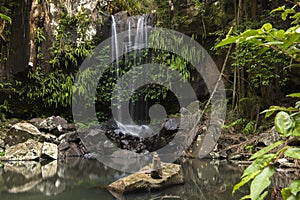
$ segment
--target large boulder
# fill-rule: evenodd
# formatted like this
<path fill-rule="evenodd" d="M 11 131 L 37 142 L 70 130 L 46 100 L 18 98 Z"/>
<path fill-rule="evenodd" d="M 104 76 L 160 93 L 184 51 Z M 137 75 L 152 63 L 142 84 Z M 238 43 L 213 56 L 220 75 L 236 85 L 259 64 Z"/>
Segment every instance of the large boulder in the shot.
<path fill-rule="evenodd" d="M 5 137 L 4 140 L 5 145 L 12 146 L 21 143 L 23 143 L 29 139 L 33 139 L 38 141 L 41 142 L 47 141 L 51 141 L 55 139 L 55 136 L 48 134 L 41 133 L 38 129 L 38 128 L 31 124 L 29 123 L 21 122 L 12 126 L 8 132 L 7 132 Z"/>
<path fill-rule="evenodd" d="M 63 118 L 59 116 L 52 116 L 45 119 L 39 118 L 34 118 L 29 121 L 29 122 L 35 126 L 41 131 L 48 133 L 51 133 L 57 136 L 58 136 L 64 133 L 75 130 L 75 125 L 73 124 L 68 124 L 68 122 Z"/>
<path fill-rule="evenodd" d="M 58 147 L 57 145 L 52 143 L 44 142 L 43 144 L 41 157 L 45 159 L 56 160 L 58 157 Z"/>
<path fill-rule="evenodd" d="M 123 178 L 116 181 L 112 183 L 106 187 L 110 192 L 115 193 L 127 193 L 139 191 L 159 190 L 173 185 L 184 184 L 184 179 L 181 165 L 169 163 L 165 163 L 161 162 L 162 170 L 162 179 L 156 179 L 152 178 L 150 173 L 152 169 L 151 165 L 146 166 L 136 173 Z"/>
<path fill-rule="evenodd" d="M 38 160 L 41 156 L 43 144 L 39 142 L 32 139 L 28 139 L 26 142 L 17 144 L 13 146 L 6 148 L 5 156 L 1 156 L 0 159 L 1 160 L 8 160 L 21 161 Z"/>

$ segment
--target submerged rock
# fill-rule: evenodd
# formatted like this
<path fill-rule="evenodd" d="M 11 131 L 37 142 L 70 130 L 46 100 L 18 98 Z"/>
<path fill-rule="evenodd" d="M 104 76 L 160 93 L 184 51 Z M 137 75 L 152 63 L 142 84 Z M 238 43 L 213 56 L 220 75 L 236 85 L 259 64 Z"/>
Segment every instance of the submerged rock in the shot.
<path fill-rule="evenodd" d="M 155 179 L 151 177 L 151 173 L 152 169 L 151 165 L 146 166 L 136 173 L 123 178 L 116 181 L 112 183 L 106 187 L 110 192 L 115 193 L 127 193 L 139 191 L 144 191 L 159 190 L 173 185 L 184 184 L 184 179 L 181 165 L 169 163 L 165 163 L 161 162 L 162 170 L 162 175 L 161 179 Z"/>

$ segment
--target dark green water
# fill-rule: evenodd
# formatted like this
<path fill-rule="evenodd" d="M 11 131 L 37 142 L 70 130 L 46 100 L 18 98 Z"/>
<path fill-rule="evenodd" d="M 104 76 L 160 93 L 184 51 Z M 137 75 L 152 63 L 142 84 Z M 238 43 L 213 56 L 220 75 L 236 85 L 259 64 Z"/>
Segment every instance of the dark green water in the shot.
<path fill-rule="evenodd" d="M 1 189 L 0 196 L 0 200 L 95 200 L 108 200 L 117 199 L 102 187 L 116 180 L 127 175 L 127 174 L 107 167 L 96 160 L 80 159 L 70 159 L 65 162 L 39 163 L 31 162 L 6 164 L 0 168 L 0 185 Z M 188 160 L 183 166 L 185 178 L 185 184 L 168 188 L 162 191 L 132 194 L 119 197 L 119 199 L 129 200 L 134 199 L 140 200 L 179 199 L 185 199 L 190 200 L 199 199 L 208 200 L 219 199 L 226 200 L 239 199 L 238 196 L 232 198 L 231 193 L 233 185 L 237 183 L 242 172 L 238 166 L 232 165 L 226 162 L 217 162 L 209 160 L 195 160 Z"/>

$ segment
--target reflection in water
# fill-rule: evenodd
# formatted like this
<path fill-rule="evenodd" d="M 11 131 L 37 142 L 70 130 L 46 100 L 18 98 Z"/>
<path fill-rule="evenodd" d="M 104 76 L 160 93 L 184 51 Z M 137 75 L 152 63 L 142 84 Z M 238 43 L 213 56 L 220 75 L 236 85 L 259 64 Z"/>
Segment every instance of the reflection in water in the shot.
<path fill-rule="evenodd" d="M 41 163 L 31 161 L 23 162 L 10 162 L 4 163 L 4 167 L 0 168 L 0 194 L 1 200 L 12 199 L 28 199 L 32 200 L 39 199 L 47 200 L 60 199 L 66 200 L 71 199 L 105 200 L 116 199 L 102 187 L 128 174 L 106 167 L 98 161 L 79 158 L 75 158 L 64 161 L 56 161 Z M 234 199 L 231 195 L 231 191 L 234 184 L 238 181 L 241 174 L 241 169 L 225 162 L 214 162 L 210 160 L 189 160 L 183 164 L 184 173 L 186 182 L 184 185 L 171 187 L 161 191 L 146 193 L 129 194 L 118 198 L 121 199 L 186 199 L 220 199 L 225 200 Z"/>

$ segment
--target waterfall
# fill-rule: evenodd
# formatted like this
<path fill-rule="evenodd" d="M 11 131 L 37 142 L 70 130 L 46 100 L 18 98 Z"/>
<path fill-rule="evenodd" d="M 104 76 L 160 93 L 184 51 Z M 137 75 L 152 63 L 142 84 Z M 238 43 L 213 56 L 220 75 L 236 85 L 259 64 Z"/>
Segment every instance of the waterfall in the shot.
<path fill-rule="evenodd" d="M 117 83 L 120 84 L 121 76 L 121 69 L 119 57 L 119 53 L 123 50 L 125 51 L 125 62 L 128 61 L 133 60 L 133 67 L 140 65 L 142 58 L 142 54 L 143 48 L 147 48 L 147 44 L 148 40 L 146 17 L 144 16 L 137 16 L 137 21 L 135 17 L 131 17 L 126 20 L 126 25 L 128 36 L 126 41 L 121 41 L 127 44 L 124 49 L 118 49 L 123 45 L 119 43 L 118 32 L 117 27 L 118 28 L 116 20 L 114 16 L 112 16 L 112 22 L 111 35 L 112 33 L 111 42 L 111 55 L 115 64 L 116 70 L 116 75 Z M 119 128 L 116 132 L 130 133 L 131 135 L 140 136 L 146 131 L 147 132 L 151 131 L 149 127 L 144 125 L 141 126 L 133 124 L 133 120 L 128 121 L 128 117 L 124 117 L 124 113 L 118 107 L 115 119 Z M 147 112 L 143 111 L 147 108 L 141 104 L 139 105 L 135 102 L 127 103 L 127 107 L 130 103 L 129 109 L 132 117 L 138 118 L 139 121 L 141 118 L 140 114 L 145 112 L 147 116 Z M 121 92 L 118 86 L 117 91 L 117 106 L 120 107 L 122 103 Z M 133 91 L 135 87 L 135 82 L 134 78 L 130 80 L 130 83 L 131 91 Z M 138 113 L 135 113 L 134 106 L 138 106 Z M 130 58 L 130 52 L 133 52 L 133 59 Z M 142 116 L 142 121 L 148 117 L 146 116 Z"/>
<path fill-rule="evenodd" d="M 112 14 L 112 26 L 111 31 L 112 35 L 111 40 L 111 48 L 112 46 L 111 55 L 112 59 L 114 59 L 116 67 L 116 78 L 119 82 L 121 76 L 120 75 L 119 55 L 119 46 L 117 30 L 117 26 L 116 21 L 114 16 Z M 117 121 L 122 121 L 122 114 L 120 109 L 118 109 Z M 119 97 L 117 100 L 117 104 L 119 105 L 121 103 Z M 120 89 L 118 89 L 118 94 L 121 94 Z"/>

